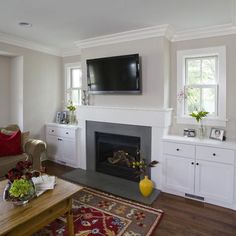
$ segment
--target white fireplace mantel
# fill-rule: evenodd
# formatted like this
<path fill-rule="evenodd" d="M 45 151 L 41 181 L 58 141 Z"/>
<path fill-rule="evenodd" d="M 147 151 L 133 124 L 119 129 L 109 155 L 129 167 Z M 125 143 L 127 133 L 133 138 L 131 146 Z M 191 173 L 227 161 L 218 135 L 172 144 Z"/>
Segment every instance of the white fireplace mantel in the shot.
<path fill-rule="evenodd" d="M 149 108 L 139 108 L 119 107 L 115 107 L 93 106 L 78 106 L 77 116 L 79 121 L 79 125 L 81 125 L 81 121 L 86 120 L 92 120 L 96 121 L 126 124 L 141 125 L 155 127 L 169 127 L 171 123 L 171 118 L 172 108 L 163 109 Z"/>
<path fill-rule="evenodd" d="M 79 162 L 79 167 L 86 170 L 86 121 L 92 121 L 113 123 L 134 125 L 147 126 L 152 127 L 151 160 L 157 160 L 161 163 L 156 167 L 152 169 L 152 179 L 155 183 L 157 188 L 161 189 L 162 167 L 162 160 L 161 151 L 162 147 L 161 142 L 163 135 L 167 134 L 169 127 L 171 124 L 171 119 L 172 109 L 170 108 L 165 109 L 147 108 L 140 108 L 118 107 L 91 106 L 90 106 L 79 106 L 77 112 L 78 125 L 81 129 L 79 147 L 78 147 L 80 155 Z"/>

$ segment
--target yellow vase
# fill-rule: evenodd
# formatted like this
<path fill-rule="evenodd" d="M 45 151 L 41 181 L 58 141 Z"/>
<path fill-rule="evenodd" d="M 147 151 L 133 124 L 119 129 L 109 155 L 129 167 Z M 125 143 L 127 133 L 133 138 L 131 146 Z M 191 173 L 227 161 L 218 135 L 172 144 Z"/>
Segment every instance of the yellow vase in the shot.
<path fill-rule="evenodd" d="M 152 181 L 147 177 L 149 176 L 145 176 L 144 179 L 142 179 L 139 183 L 139 187 L 141 194 L 145 197 L 147 197 L 152 193 L 154 185 Z"/>

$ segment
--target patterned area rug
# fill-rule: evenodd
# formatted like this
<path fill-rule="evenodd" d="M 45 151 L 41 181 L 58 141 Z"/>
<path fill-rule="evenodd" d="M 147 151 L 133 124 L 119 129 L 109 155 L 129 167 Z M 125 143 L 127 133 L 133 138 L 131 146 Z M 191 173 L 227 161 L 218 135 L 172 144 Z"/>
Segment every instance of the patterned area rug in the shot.
<path fill-rule="evenodd" d="M 74 227 L 75 231 L 75 236 L 146 236 L 151 235 L 162 218 L 163 212 L 147 206 L 130 202 L 123 199 L 112 196 L 93 190 L 85 188 L 77 193 L 74 197 L 73 202 Z M 61 217 L 46 227 L 41 233 L 36 235 L 64 236 L 67 236 L 66 222 L 65 218 Z"/>

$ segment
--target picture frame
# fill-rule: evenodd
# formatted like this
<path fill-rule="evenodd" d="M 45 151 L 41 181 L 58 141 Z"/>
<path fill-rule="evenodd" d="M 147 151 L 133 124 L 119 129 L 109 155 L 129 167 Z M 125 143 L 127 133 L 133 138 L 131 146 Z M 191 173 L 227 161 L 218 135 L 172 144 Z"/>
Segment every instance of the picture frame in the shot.
<path fill-rule="evenodd" d="M 56 123 L 61 123 L 61 112 L 57 112 L 56 115 Z"/>
<path fill-rule="evenodd" d="M 211 128 L 210 135 L 210 137 L 209 138 L 222 141 L 224 140 L 224 136 L 225 130 L 217 128 Z"/>
<path fill-rule="evenodd" d="M 63 124 L 67 124 L 68 122 L 68 112 L 66 111 L 62 111 L 61 114 L 61 123 Z"/>

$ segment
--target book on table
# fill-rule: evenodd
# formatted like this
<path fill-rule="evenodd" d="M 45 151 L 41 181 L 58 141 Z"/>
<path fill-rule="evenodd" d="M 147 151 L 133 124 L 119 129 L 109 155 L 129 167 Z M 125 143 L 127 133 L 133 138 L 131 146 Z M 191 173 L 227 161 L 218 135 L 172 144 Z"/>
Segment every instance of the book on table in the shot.
<path fill-rule="evenodd" d="M 54 176 L 44 175 L 42 175 L 38 177 L 33 177 L 32 180 L 34 184 L 35 188 L 36 195 L 37 197 L 44 193 L 45 191 L 49 190 L 54 189 L 56 182 L 56 177 Z"/>

